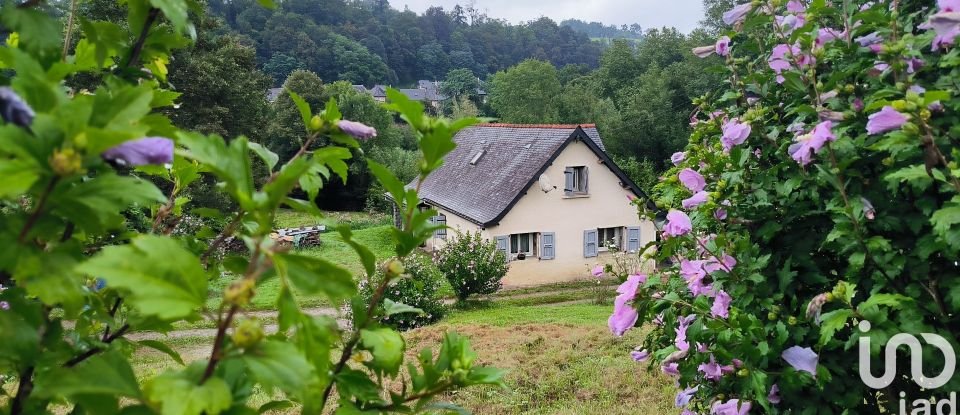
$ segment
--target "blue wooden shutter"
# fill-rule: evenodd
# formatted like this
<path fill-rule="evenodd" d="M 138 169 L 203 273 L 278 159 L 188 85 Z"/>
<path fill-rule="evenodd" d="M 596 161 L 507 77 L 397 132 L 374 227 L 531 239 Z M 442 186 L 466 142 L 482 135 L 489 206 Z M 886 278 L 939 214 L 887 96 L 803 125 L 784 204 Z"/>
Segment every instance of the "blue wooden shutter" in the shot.
<path fill-rule="evenodd" d="M 567 167 L 564 172 L 565 178 L 565 185 L 564 190 L 565 194 L 570 195 L 574 190 L 575 183 L 574 182 L 574 169 L 571 167 Z"/>
<path fill-rule="evenodd" d="M 495 238 L 497 249 L 502 251 L 509 262 L 510 257 L 509 250 L 509 241 L 508 236 L 496 236 Z"/>
<path fill-rule="evenodd" d="M 628 252 L 635 252 L 639 251 L 640 247 L 640 227 L 627 227 L 626 250 Z"/>
<path fill-rule="evenodd" d="M 597 243 L 598 239 L 598 234 L 596 229 L 589 230 L 584 230 L 584 257 L 596 257 L 597 255 L 598 247 Z"/>
<path fill-rule="evenodd" d="M 555 233 L 551 232 L 545 232 L 541 234 L 541 253 L 540 258 L 544 260 L 550 260 L 555 258 Z"/>
<path fill-rule="evenodd" d="M 589 193 L 589 169 L 586 165 L 582 169 L 582 187 L 580 190 L 584 193 Z"/>

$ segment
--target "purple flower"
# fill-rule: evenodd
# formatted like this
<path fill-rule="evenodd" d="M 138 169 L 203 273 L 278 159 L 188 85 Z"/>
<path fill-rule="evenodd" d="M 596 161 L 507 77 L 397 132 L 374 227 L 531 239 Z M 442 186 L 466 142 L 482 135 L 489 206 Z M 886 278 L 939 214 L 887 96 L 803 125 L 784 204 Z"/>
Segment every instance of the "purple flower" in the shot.
<path fill-rule="evenodd" d="M 638 313 L 633 307 L 620 300 L 620 296 L 619 295 L 615 301 L 615 306 L 613 314 L 608 318 L 608 326 L 613 334 L 619 337 L 634 326 L 638 318 Z"/>
<path fill-rule="evenodd" d="M 732 297 L 724 291 L 720 290 L 716 295 L 714 302 L 711 308 L 711 313 L 714 317 L 725 318 L 729 318 L 729 307 L 732 300 Z"/>
<path fill-rule="evenodd" d="M 676 152 L 671 155 L 671 161 L 674 165 L 678 165 L 684 160 L 686 156 L 686 152 Z"/>
<path fill-rule="evenodd" d="M 594 277 L 601 277 L 604 273 L 604 268 L 602 265 L 598 265 L 593 268 L 591 272 Z"/>
<path fill-rule="evenodd" d="M 931 50 L 934 51 L 941 49 L 945 49 L 948 47 L 953 45 L 955 39 L 960 33 L 960 27 L 954 27 L 942 34 L 937 34 L 934 38 L 931 45 Z"/>
<path fill-rule="evenodd" d="M 682 207 L 685 209 L 691 209 L 701 205 L 707 202 L 708 196 L 708 192 L 704 191 L 699 191 L 689 198 L 682 200 Z"/>
<path fill-rule="evenodd" d="M 687 388 L 681 391 L 676 395 L 675 402 L 675 407 L 681 408 L 687 406 L 691 400 L 693 396 L 699 388 L 699 385 L 691 388 Z"/>
<path fill-rule="evenodd" d="M 616 291 L 620 295 L 628 297 L 629 300 L 632 300 L 635 296 L 640 284 L 644 283 L 648 277 L 644 274 L 634 274 L 628 276 L 627 280 L 619 286 Z"/>
<path fill-rule="evenodd" d="M 863 205 L 863 209 L 864 213 L 866 219 L 871 220 L 875 219 L 876 211 L 874 207 L 871 202 L 867 199 L 861 196 L 860 200 Z"/>
<path fill-rule="evenodd" d="M 822 46 L 828 43 L 844 37 L 846 36 L 846 32 L 831 28 L 822 28 L 818 30 L 818 35 L 815 41 L 817 46 Z"/>
<path fill-rule="evenodd" d="M 22 127 L 29 127 L 35 115 L 31 107 L 17 94 L 10 87 L 0 87 L 0 116 L 7 122 Z"/>
<path fill-rule="evenodd" d="M 955 12 L 960 11 L 960 0 L 937 0 L 938 7 L 940 12 Z"/>
<path fill-rule="evenodd" d="M 680 415 L 700 415 L 695 412 L 694 412 L 687 408 L 684 408 Z"/>
<path fill-rule="evenodd" d="M 637 362 L 642 362 L 646 361 L 649 357 L 651 355 L 649 351 L 645 350 L 638 350 L 634 349 L 630 354 L 632 359 Z"/>
<path fill-rule="evenodd" d="M 804 5 L 800 1 L 796 0 L 790 0 L 787 4 L 787 11 L 791 13 L 804 13 L 806 9 Z"/>
<path fill-rule="evenodd" d="M 859 112 L 863 110 L 865 106 L 863 100 L 858 97 L 853 100 L 852 107 L 852 109 L 857 112 Z"/>
<path fill-rule="evenodd" d="M 770 58 L 768 58 L 768 66 L 779 75 L 782 71 L 792 69 L 792 64 L 787 58 L 787 54 L 794 54 L 793 48 L 789 45 L 785 44 L 779 44 L 773 48 Z"/>
<path fill-rule="evenodd" d="M 923 66 L 924 62 L 923 60 L 916 58 L 905 59 L 907 66 L 907 72 L 911 74 L 916 72 Z M 920 86 L 915 85 L 910 88 L 916 87 Z"/>
<path fill-rule="evenodd" d="M 711 45 L 707 46 L 695 47 L 691 51 L 694 55 L 700 58 L 704 58 L 708 57 L 712 55 L 716 52 L 716 45 Z"/>
<path fill-rule="evenodd" d="M 796 142 L 789 147 L 788 151 L 793 159 L 803 166 L 807 165 L 812 159 L 812 155 L 819 152 L 824 145 L 828 142 L 835 141 L 837 137 L 831 132 L 832 122 L 828 120 L 818 124 L 808 133 L 795 137 Z"/>
<path fill-rule="evenodd" d="M 933 28 L 936 33 L 932 43 L 932 50 L 944 48 L 953 44 L 955 39 L 960 33 L 960 12 L 953 11 L 949 12 L 940 12 L 930 17 L 929 26 Z"/>
<path fill-rule="evenodd" d="M 727 217 L 727 213 L 726 209 L 722 208 L 719 208 L 714 211 L 714 218 L 721 221 L 726 219 Z"/>
<path fill-rule="evenodd" d="M 663 231 L 664 235 L 669 236 L 681 236 L 691 231 L 692 229 L 692 224 L 690 219 L 686 214 L 681 211 L 671 209 L 667 215 L 667 224 L 664 226 Z"/>
<path fill-rule="evenodd" d="M 367 125 L 357 122 L 345 120 L 341 120 L 337 122 L 338 128 L 344 133 L 349 135 L 357 139 L 367 139 L 378 136 L 375 128 L 367 126 Z"/>
<path fill-rule="evenodd" d="M 148 137 L 124 142 L 107 150 L 101 154 L 104 159 L 116 162 L 117 164 L 135 166 L 157 164 L 168 164 L 173 162 L 174 144 L 172 140 L 162 137 Z"/>
<path fill-rule="evenodd" d="M 816 369 L 818 362 L 818 355 L 811 349 L 807 347 L 792 346 L 792 347 L 782 352 L 781 357 L 796 370 L 808 372 L 814 377 L 816 377 Z"/>
<path fill-rule="evenodd" d="M 751 408 L 751 402 L 744 402 L 741 406 L 739 400 L 735 399 L 732 399 L 725 402 L 715 401 L 711 409 L 711 415 L 743 415 L 748 414 Z"/>
<path fill-rule="evenodd" d="M 678 363 L 669 363 L 661 366 L 661 369 L 664 374 L 676 376 L 680 376 L 680 373 L 678 369 L 679 366 Z"/>
<path fill-rule="evenodd" d="M 801 15 L 796 15 L 790 14 L 785 16 L 776 16 L 775 19 L 777 25 L 781 27 L 784 33 L 784 34 L 788 35 L 792 33 L 797 29 L 801 27 L 805 24 L 805 18 Z"/>
<path fill-rule="evenodd" d="M 767 398 L 769 402 L 775 405 L 781 403 L 781 398 L 779 395 L 779 388 L 777 384 L 774 384 L 770 389 Z"/>
<path fill-rule="evenodd" d="M 10 308 L 10 304 L 6 301 L 0 301 L 0 309 L 5 310 L 9 310 Z"/>
<path fill-rule="evenodd" d="M 690 190 L 690 191 L 695 193 L 701 191 L 705 188 L 706 184 L 704 177 L 696 171 L 689 168 L 685 168 L 677 175 L 682 184 Z"/>
<path fill-rule="evenodd" d="M 723 13 L 722 18 L 723 22 L 728 25 L 734 25 L 742 22 L 746 17 L 753 7 L 750 2 L 738 5 L 727 11 Z"/>
<path fill-rule="evenodd" d="M 715 52 L 720 56 L 727 56 L 729 53 L 729 49 L 731 40 L 728 36 L 724 36 L 719 38 L 715 45 Z"/>
<path fill-rule="evenodd" d="M 862 46 L 865 47 L 883 42 L 884 39 L 882 37 L 878 32 L 874 32 L 867 35 L 853 39 Z"/>
<path fill-rule="evenodd" d="M 664 315 L 661 311 L 651 322 L 653 324 L 659 326 L 663 326 L 664 322 Z"/>
<path fill-rule="evenodd" d="M 897 111 L 891 106 L 884 106 L 881 111 L 870 115 L 866 126 L 868 134 L 872 135 L 886 132 L 898 129 L 908 121 L 907 116 Z"/>
<path fill-rule="evenodd" d="M 734 146 L 739 145 L 745 142 L 751 131 L 751 126 L 746 123 L 741 123 L 738 119 L 734 118 L 723 124 L 721 128 L 722 130 L 721 142 L 725 151 L 729 152 Z"/>
<path fill-rule="evenodd" d="M 703 363 L 698 366 L 698 371 L 703 372 L 706 379 L 716 381 L 722 378 L 726 374 L 733 372 L 733 366 L 728 365 L 726 366 L 722 366 L 717 363 L 714 356 L 711 353 L 709 363 Z"/>
<path fill-rule="evenodd" d="M 678 326 L 675 330 L 676 337 L 675 342 L 676 347 L 682 352 L 687 352 L 690 346 L 688 341 L 686 339 L 686 331 L 696 318 L 696 315 L 692 314 L 678 319 Z"/>

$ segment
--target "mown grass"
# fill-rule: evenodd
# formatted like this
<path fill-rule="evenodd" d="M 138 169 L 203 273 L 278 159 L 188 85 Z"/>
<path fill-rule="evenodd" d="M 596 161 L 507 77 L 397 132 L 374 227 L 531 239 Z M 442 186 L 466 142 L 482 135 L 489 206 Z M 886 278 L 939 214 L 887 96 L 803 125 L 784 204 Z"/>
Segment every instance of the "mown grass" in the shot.
<path fill-rule="evenodd" d="M 622 338 L 613 337 L 605 326 L 611 309 L 609 305 L 577 304 L 546 306 L 500 306 L 487 309 L 453 312 L 440 324 L 403 333 L 407 342 L 408 358 L 413 359 L 422 348 L 436 349 L 445 331 L 455 331 L 470 338 L 472 346 L 478 354 L 478 363 L 505 369 L 508 388 L 476 387 L 448 393 L 441 398 L 462 406 L 476 414 L 651 414 L 673 413 L 673 397 L 675 390 L 670 379 L 629 358 L 629 351 L 642 341 L 643 333 L 639 330 L 630 331 Z M 139 378 L 145 378 L 177 365 L 167 356 L 152 350 L 142 349 L 132 359 Z M 172 347 L 180 352 L 186 362 L 206 359 L 209 353 L 210 338 L 182 338 L 169 341 Z M 255 407 L 274 398 L 261 390 L 255 390 L 250 403 Z M 298 410 L 293 409 L 276 414 L 295 414 Z"/>
<path fill-rule="evenodd" d="M 276 228 L 293 228 L 305 226 L 309 226 L 324 225 L 330 228 L 342 225 L 346 225 L 355 230 L 390 224 L 391 220 L 390 216 L 385 214 L 364 212 L 342 212 L 328 211 L 320 218 L 302 212 L 290 210 L 279 210 L 276 215 L 275 224 Z"/>

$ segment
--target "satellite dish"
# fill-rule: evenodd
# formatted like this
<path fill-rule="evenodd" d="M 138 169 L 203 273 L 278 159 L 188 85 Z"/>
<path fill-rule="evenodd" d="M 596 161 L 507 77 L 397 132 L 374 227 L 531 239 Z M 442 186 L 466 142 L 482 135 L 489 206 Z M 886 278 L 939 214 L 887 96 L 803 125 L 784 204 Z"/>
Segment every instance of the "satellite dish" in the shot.
<path fill-rule="evenodd" d="M 541 189 L 544 193 L 548 193 L 557 188 L 551 184 L 548 176 L 542 173 L 539 177 L 539 184 Z"/>

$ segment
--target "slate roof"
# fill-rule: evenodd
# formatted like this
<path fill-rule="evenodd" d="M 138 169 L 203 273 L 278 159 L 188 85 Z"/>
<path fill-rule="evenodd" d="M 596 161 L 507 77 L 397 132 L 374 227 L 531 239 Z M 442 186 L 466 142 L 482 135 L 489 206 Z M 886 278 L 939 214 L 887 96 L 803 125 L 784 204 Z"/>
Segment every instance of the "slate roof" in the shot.
<path fill-rule="evenodd" d="M 364 85 L 352 85 L 355 90 L 362 93 L 369 93 L 369 92 Z"/>
<path fill-rule="evenodd" d="M 424 202 L 450 211 L 480 226 L 488 227 L 496 225 L 520 198 L 525 190 L 536 181 L 566 145 L 576 140 L 583 140 L 619 177 L 624 187 L 632 190 L 638 196 L 645 195 L 613 162 L 606 154 L 598 132 L 594 124 L 570 125 L 549 124 L 531 125 L 502 124 L 484 124 L 461 130 L 454 139 L 458 146 L 446 157 L 444 164 L 427 178 L 421 187 L 419 195 Z M 469 163 L 482 149 L 487 149 L 474 166 Z"/>
<path fill-rule="evenodd" d="M 376 85 L 368 91 L 375 97 L 381 97 L 385 98 L 386 96 L 386 88 L 388 88 L 384 85 Z"/>

